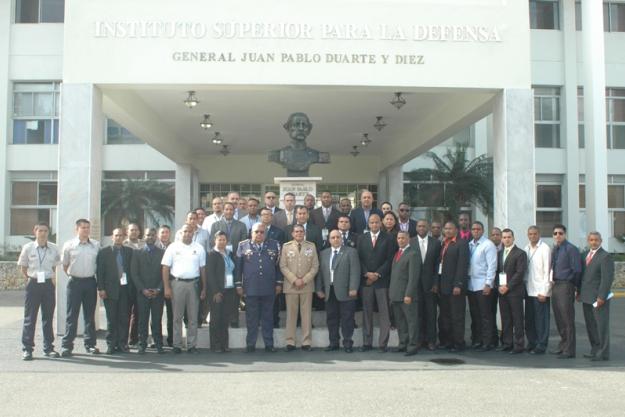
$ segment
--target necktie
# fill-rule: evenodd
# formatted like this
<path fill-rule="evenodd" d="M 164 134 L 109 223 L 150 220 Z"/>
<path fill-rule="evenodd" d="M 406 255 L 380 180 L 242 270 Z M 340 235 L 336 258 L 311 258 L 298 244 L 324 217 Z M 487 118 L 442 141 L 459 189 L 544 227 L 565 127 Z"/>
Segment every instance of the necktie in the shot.
<path fill-rule="evenodd" d="M 376 235 L 372 235 L 372 247 L 375 248 L 377 239 L 377 236 Z"/>
<path fill-rule="evenodd" d="M 328 220 L 328 216 L 329 216 L 328 210 L 327 208 L 323 208 L 323 214 L 325 222 L 329 221 Z"/>
<path fill-rule="evenodd" d="M 336 265 L 337 260 L 339 251 L 337 250 L 339 249 L 335 249 L 334 251 L 333 249 L 333 253 L 331 261 L 331 266 L 332 270 L 334 270 Z"/>
<path fill-rule="evenodd" d="M 301 243 L 298 243 L 298 252 L 301 252 Z"/>
<path fill-rule="evenodd" d="M 588 254 L 585 261 L 587 267 L 589 265 L 594 255 L 595 251 L 590 250 Z"/>
<path fill-rule="evenodd" d="M 510 250 L 509 248 L 505 248 L 504 250 L 503 257 L 503 262 L 505 263 L 506 260 Z"/>
<path fill-rule="evenodd" d="M 400 248 L 397 252 L 395 256 L 394 261 L 395 262 L 399 261 L 399 259 L 400 259 L 403 252 L 403 249 Z"/>
<path fill-rule="evenodd" d="M 292 214 L 291 212 L 287 212 L 287 220 L 288 224 L 292 224 Z"/>
<path fill-rule="evenodd" d="M 122 251 L 118 248 L 115 249 L 116 255 L 116 260 L 118 271 L 118 275 L 121 279 L 121 277 L 123 273 L 123 258 L 121 252 Z"/>
<path fill-rule="evenodd" d="M 226 222 L 227 228 L 227 238 L 229 239 L 231 232 L 231 230 L 232 222 Z"/>
<path fill-rule="evenodd" d="M 346 245 L 347 243 L 347 235 L 344 231 L 342 234 L 343 245 Z"/>
<path fill-rule="evenodd" d="M 420 248 L 422 260 L 423 264 L 425 261 L 426 253 L 427 249 L 425 245 L 426 241 L 425 239 L 420 239 Z"/>

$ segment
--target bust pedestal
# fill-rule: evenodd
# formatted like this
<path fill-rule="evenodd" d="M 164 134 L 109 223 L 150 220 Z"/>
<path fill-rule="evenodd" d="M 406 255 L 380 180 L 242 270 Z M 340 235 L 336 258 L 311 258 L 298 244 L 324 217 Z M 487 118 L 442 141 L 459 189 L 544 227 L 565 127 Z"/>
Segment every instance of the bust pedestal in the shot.
<path fill-rule="evenodd" d="M 280 188 L 280 207 L 283 208 L 283 198 L 285 193 L 293 193 L 295 196 L 297 205 L 303 205 L 305 196 L 310 194 L 316 197 L 316 186 L 318 182 L 322 181 L 322 177 L 274 177 L 274 184 L 279 184 Z"/>

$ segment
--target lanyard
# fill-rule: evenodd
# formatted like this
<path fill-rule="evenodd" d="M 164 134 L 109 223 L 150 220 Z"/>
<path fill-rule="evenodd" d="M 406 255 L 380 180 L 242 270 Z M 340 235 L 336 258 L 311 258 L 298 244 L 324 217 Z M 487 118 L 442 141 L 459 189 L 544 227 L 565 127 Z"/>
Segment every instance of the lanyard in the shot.
<path fill-rule="evenodd" d="M 529 252 L 531 253 L 528 260 L 528 265 L 529 265 L 534 255 L 535 255 L 539 248 L 542 243 L 542 241 L 540 241 L 533 252 L 532 251 L 532 247 L 530 243 L 529 248 Z"/>
<path fill-rule="evenodd" d="M 43 270 L 42 264 L 46 257 L 47 253 L 47 245 L 43 250 L 43 256 L 41 256 L 40 249 L 39 245 L 37 248 L 37 254 L 39 261 L 39 269 L 42 270 Z"/>

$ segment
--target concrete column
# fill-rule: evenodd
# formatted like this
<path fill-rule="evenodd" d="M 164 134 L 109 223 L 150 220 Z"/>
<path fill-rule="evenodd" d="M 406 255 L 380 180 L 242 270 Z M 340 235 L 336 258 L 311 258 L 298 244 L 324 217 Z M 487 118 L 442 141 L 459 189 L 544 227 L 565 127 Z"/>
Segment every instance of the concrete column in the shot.
<path fill-rule="evenodd" d="M 388 201 L 389 197 L 388 192 L 388 178 L 387 171 L 380 171 L 378 179 L 377 201 L 376 203 L 378 207 L 384 201 Z M 357 207 L 359 203 L 359 195 L 355 195 L 355 207 Z"/>
<path fill-rule="evenodd" d="M 568 225 L 569 230 L 568 237 L 575 245 L 581 244 L 579 235 L 580 227 L 579 196 L 579 157 L 578 134 L 577 101 L 577 36 L 575 26 L 575 0 L 564 0 L 562 4 L 564 68 L 564 84 L 561 94 L 561 116 L 562 138 L 565 147 L 566 171 L 564 177 L 564 211 L 563 222 Z"/>
<path fill-rule="evenodd" d="M 589 230 L 595 230 L 600 232 L 606 242 L 610 236 L 610 229 L 608 216 L 607 175 L 606 121 L 605 102 L 605 63 L 603 17 L 603 2 L 584 0 L 582 4 L 582 24 L 584 87 L 584 114 L 586 169 L 585 173 L 587 225 Z"/>
<path fill-rule="evenodd" d="M 175 191 L 175 224 L 172 232 L 174 232 L 183 225 L 187 214 L 192 208 L 192 193 L 193 181 L 192 166 L 189 164 L 176 164 Z"/>
<path fill-rule="evenodd" d="M 485 118 L 475 123 L 472 127 L 475 146 L 475 157 L 485 154 L 488 154 L 488 128 L 487 123 L 489 119 Z M 473 220 L 480 221 L 484 224 L 486 229 L 490 229 L 489 220 L 487 214 L 481 210 L 480 206 L 475 206 Z"/>
<path fill-rule="evenodd" d="M 5 250 L 5 238 L 8 233 L 10 198 L 8 191 L 10 188 L 9 176 L 6 170 L 7 166 L 7 146 L 10 141 L 8 136 L 9 110 L 10 85 L 9 76 L 10 26 L 11 28 L 11 7 L 12 1 L 6 0 L 1 0 L 0 5 L 0 56 L 7 58 L 1 61 L 0 68 L 0 109 L 0 132 L 4 132 L 0 136 L 0 173 L 4 174 L 0 183 L 0 253 Z"/>
<path fill-rule="evenodd" d="M 395 211 L 400 203 L 404 200 L 403 191 L 403 165 L 399 165 L 391 167 L 387 170 L 387 193 L 388 201 L 392 204 Z"/>
<path fill-rule="evenodd" d="M 102 95 L 99 89 L 92 84 L 62 84 L 61 91 L 60 134 L 59 147 L 58 196 L 57 240 L 60 247 L 75 236 L 75 221 L 80 218 L 88 218 L 91 222 L 91 236 L 95 239 L 100 240 L 100 207 L 102 173 L 101 169 L 102 149 L 104 138 L 104 115 L 102 111 Z M 57 330 L 61 335 L 65 330 L 66 306 L 66 289 L 67 277 L 60 267 L 57 276 Z M 83 321 L 79 317 L 79 332 Z"/>
<path fill-rule="evenodd" d="M 527 243 L 526 230 L 528 226 L 535 223 L 535 212 L 536 208 L 533 106 L 533 95 L 531 89 L 507 89 L 500 92 L 494 101 L 493 112 L 493 135 L 494 183 L 494 225 L 500 227 L 510 227 L 515 233 L 517 245 L 521 247 Z"/>
<path fill-rule="evenodd" d="M 192 172 L 192 180 L 191 203 L 191 208 L 200 207 L 201 205 L 199 188 L 200 190 L 199 179 L 199 171 L 193 167 Z"/>

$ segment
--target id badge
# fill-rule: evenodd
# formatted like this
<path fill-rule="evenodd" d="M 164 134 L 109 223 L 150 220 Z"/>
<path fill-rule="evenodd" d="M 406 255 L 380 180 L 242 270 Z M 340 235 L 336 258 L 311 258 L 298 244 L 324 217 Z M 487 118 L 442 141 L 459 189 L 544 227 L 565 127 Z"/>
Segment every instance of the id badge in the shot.
<path fill-rule="evenodd" d="M 438 274 L 441 275 L 442 273 L 442 263 L 440 263 L 438 269 Z"/>
<path fill-rule="evenodd" d="M 329 232 L 327 228 L 323 228 L 322 231 L 322 238 L 324 241 L 327 240 Z"/>
<path fill-rule="evenodd" d="M 502 286 L 507 286 L 507 274 L 505 273 L 500 273 L 499 276 L 499 285 Z"/>
<path fill-rule="evenodd" d="M 37 271 L 36 273 L 37 283 L 45 283 L 45 272 L 43 271 Z"/>
<path fill-rule="evenodd" d="M 123 286 L 128 284 L 127 280 L 127 276 L 126 273 L 123 273 L 120 279 L 120 285 L 122 285 Z"/>
<path fill-rule="evenodd" d="M 225 281 L 225 288 L 233 288 L 233 274 L 226 274 Z"/>

